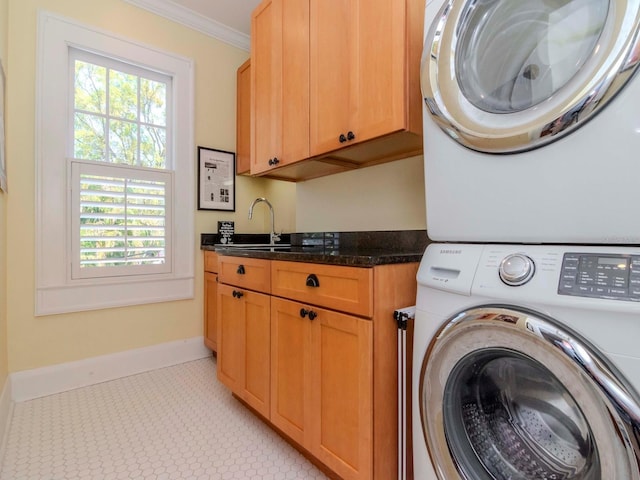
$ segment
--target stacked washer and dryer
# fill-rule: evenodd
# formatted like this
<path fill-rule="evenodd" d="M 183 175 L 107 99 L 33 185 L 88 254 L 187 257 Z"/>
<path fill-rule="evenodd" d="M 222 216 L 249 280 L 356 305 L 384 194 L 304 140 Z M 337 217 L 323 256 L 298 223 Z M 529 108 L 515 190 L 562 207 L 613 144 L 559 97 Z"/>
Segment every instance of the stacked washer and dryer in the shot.
<path fill-rule="evenodd" d="M 413 465 L 415 480 L 640 480 L 640 149 L 640 80 L 636 72 L 640 58 L 640 0 L 428 0 L 425 13 L 425 39 L 421 75 L 424 100 L 425 179 L 427 202 L 427 229 L 431 240 L 419 270 L 413 353 L 412 392 Z"/>

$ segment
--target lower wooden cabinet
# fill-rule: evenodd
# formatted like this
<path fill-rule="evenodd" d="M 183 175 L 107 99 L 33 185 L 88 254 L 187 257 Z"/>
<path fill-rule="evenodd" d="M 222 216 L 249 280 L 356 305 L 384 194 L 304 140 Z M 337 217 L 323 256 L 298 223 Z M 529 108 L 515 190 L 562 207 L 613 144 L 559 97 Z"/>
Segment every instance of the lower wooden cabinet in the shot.
<path fill-rule="evenodd" d="M 308 399 L 304 397 L 309 395 L 311 352 L 310 346 L 311 340 L 309 320 L 300 317 L 300 307 L 295 303 L 273 297 L 271 309 L 271 382 L 272 401 L 271 406 L 271 422 L 300 445 L 305 446 L 309 445 L 308 412 Z"/>
<path fill-rule="evenodd" d="M 217 267 L 218 257 L 216 253 L 212 251 L 204 251 L 204 328 L 203 330 L 205 346 L 215 352 L 217 352 L 217 293 L 218 269 Z"/>
<path fill-rule="evenodd" d="M 382 265 L 369 268 L 325 265 L 230 256 L 222 256 L 218 262 L 217 309 L 218 378 L 245 402 L 302 449 L 344 480 L 387 480 L 396 477 L 398 464 L 397 345 L 397 327 L 393 319 L 393 309 L 415 303 L 417 263 Z"/>
<path fill-rule="evenodd" d="M 218 285 L 218 348 L 217 377 L 240 398 L 262 415 L 268 418 L 270 409 L 270 340 L 270 296 L 264 294 L 222 284 Z"/>
<path fill-rule="evenodd" d="M 217 351 L 217 274 L 216 273 L 204 272 L 204 296 L 205 300 L 204 307 L 204 342 L 207 347 L 216 353 Z"/>
<path fill-rule="evenodd" d="M 272 387 L 271 422 L 297 442 L 343 479 L 372 479 L 372 432 L 373 428 L 372 405 L 372 321 L 278 298 L 273 298 L 271 308 L 271 342 L 272 346 L 271 369 Z"/>

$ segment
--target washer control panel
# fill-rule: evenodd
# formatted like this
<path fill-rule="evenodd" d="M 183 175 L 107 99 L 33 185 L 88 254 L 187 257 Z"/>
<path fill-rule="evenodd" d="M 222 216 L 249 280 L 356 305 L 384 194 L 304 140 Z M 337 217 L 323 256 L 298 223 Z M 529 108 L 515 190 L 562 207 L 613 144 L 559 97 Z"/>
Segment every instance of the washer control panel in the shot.
<path fill-rule="evenodd" d="M 563 257 L 558 293 L 564 295 L 623 300 L 640 302 L 640 255 L 577 253 L 565 253 Z"/>

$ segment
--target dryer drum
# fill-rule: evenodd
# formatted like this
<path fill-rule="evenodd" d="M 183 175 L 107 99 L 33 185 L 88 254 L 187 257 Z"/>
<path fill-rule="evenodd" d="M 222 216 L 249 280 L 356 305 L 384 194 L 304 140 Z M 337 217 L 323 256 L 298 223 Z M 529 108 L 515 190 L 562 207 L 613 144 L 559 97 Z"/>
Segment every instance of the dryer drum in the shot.
<path fill-rule="evenodd" d="M 640 397 L 619 372 L 591 343 L 553 319 L 519 307 L 489 305 L 464 311 L 450 318 L 433 338 L 422 363 L 419 391 L 420 418 L 426 445 L 439 480 L 640 480 Z"/>
<path fill-rule="evenodd" d="M 511 351 L 499 350 L 472 354 L 464 358 L 452 373 L 445 387 L 444 406 L 444 420 L 447 436 L 450 449 L 459 462 L 472 464 L 478 461 L 497 480 L 532 479 L 550 479 L 561 480 L 595 478 L 593 472 L 600 471 L 600 462 L 587 421 L 573 399 L 551 372 L 533 360 Z M 466 451 L 471 446 L 473 453 Z"/>

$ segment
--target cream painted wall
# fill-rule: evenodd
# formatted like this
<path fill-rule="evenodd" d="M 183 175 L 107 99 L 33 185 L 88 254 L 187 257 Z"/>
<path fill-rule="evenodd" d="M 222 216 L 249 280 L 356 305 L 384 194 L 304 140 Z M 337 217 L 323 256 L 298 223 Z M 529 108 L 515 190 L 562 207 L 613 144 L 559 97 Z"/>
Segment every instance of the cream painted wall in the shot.
<path fill-rule="evenodd" d="M 4 245 L 4 228 L 6 232 L 6 261 L 0 256 L 0 274 L 6 273 L 6 309 L 8 349 L 8 372 L 14 372 L 202 335 L 203 277 L 202 253 L 199 248 L 200 233 L 216 231 L 218 219 L 236 220 L 236 231 L 265 231 L 265 218 L 257 216 L 250 224 L 246 217 L 249 201 L 258 196 L 271 195 L 281 203 L 275 207 L 288 220 L 295 217 L 295 210 L 277 185 L 265 179 L 237 178 L 236 213 L 196 211 L 196 236 L 194 244 L 196 293 L 194 299 L 132 307 L 40 317 L 34 317 L 35 273 L 34 257 L 35 213 L 34 128 L 37 9 L 44 9 L 195 60 L 196 94 L 195 145 L 235 151 L 235 94 L 236 68 L 246 60 L 248 53 L 118 0 L 0 0 L 0 6 L 8 7 L 8 34 L 6 47 L 11 76 L 8 81 L 7 129 L 11 136 L 8 142 L 8 174 L 12 193 L 4 199 L 0 195 L 0 246 Z M 290 185 L 283 185 L 283 192 L 290 191 Z M 293 223 L 282 227 L 293 229 Z"/>
<path fill-rule="evenodd" d="M 6 200 L 7 194 L 0 192 L 0 393 L 4 387 L 8 372 L 7 341 L 6 279 L 7 278 L 6 257 L 7 250 L 6 249 L 7 240 L 6 231 L 7 226 L 6 217 Z M 0 60 L 2 64 L 6 75 L 8 75 L 7 54 L 8 7 L 8 0 L 0 0 Z M 5 105 L 7 100 L 5 97 Z"/>
<path fill-rule="evenodd" d="M 296 207 L 296 231 L 369 231 L 426 229 L 426 210 L 423 165 L 423 156 L 418 156 L 406 159 L 317 179 L 297 184 Z"/>
<path fill-rule="evenodd" d="M 217 220 L 234 220 L 235 231 L 239 233 L 267 233 L 270 229 L 270 220 L 269 211 L 266 205 L 259 205 L 255 207 L 252 220 L 248 220 L 248 210 L 251 203 L 256 197 L 265 197 L 274 206 L 276 231 L 288 233 L 295 232 L 296 210 L 295 196 L 296 183 L 240 176 L 236 180 L 236 212 L 232 214 L 226 214 L 219 212 L 206 212 L 202 232 L 217 232 Z"/>
<path fill-rule="evenodd" d="M 287 233 L 299 232 L 304 231 L 297 229 L 296 218 L 297 205 L 296 200 L 297 184 L 292 182 L 273 181 L 267 184 L 265 190 L 265 196 L 274 207 L 275 213 L 275 229 L 276 233 Z M 268 209 L 264 204 L 261 208 L 265 217 L 264 222 L 266 231 L 270 230 L 270 220 L 268 214 Z M 254 219 L 257 214 L 258 206 L 254 211 Z"/>

